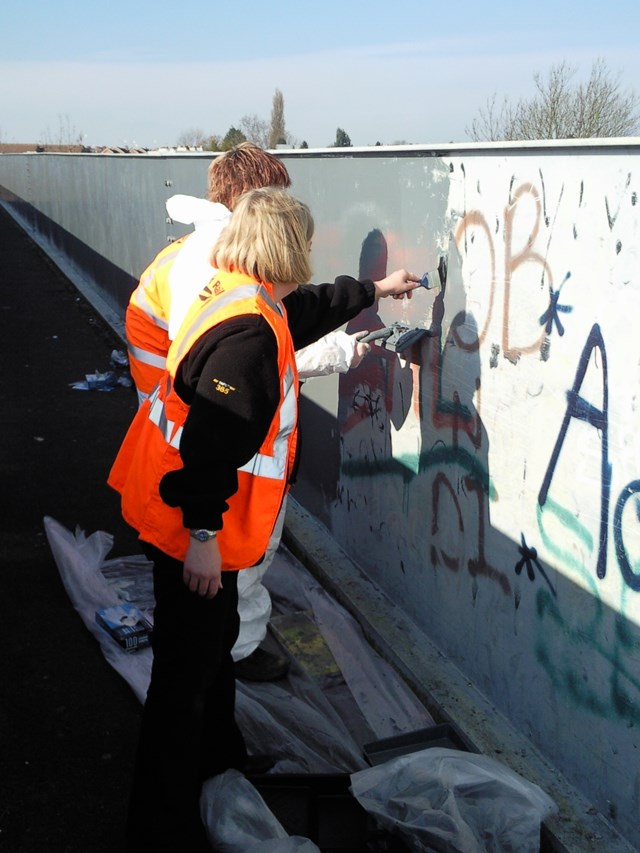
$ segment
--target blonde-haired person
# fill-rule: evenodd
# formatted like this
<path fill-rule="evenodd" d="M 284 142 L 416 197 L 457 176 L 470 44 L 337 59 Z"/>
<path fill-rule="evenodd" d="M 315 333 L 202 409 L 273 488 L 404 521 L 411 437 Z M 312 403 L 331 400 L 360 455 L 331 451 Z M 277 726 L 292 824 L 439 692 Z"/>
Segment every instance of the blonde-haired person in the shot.
<path fill-rule="evenodd" d="M 214 269 L 232 271 L 239 270 L 260 282 L 270 282 L 279 301 L 298 287 L 299 283 L 306 282 L 311 278 L 310 251 L 314 225 L 309 207 L 286 192 L 274 192 L 270 187 L 251 191 L 242 196 L 237 204 L 235 215 L 214 246 L 211 262 Z"/>
<path fill-rule="evenodd" d="M 314 224 L 308 208 L 281 188 L 251 190 L 237 202 L 232 219 L 214 247 L 213 258 L 220 269 L 192 306 L 169 349 L 166 370 L 155 392 L 140 406 L 114 463 L 108 482 L 121 493 L 123 517 L 138 531 L 144 551 L 154 564 L 155 607 L 152 674 L 143 714 L 127 827 L 127 851 L 207 851 L 209 847 L 198 808 L 202 781 L 231 767 L 245 769 L 248 753 L 234 716 L 235 680 L 231 651 L 238 635 L 237 573 L 258 563 L 266 550 L 296 464 L 298 380 L 294 347 L 310 343 L 348 320 L 377 297 L 401 294 L 416 287 L 419 279 L 404 271 L 377 284 L 344 277 L 326 285 L 299 285 L 311 276 L 309 253 Z"/>
<path fill-rule="evenodd" d="M 163 248 L 145 270 L 130 300 L 125 316 L 125 325 L 131 371 L 140 404 L 154 388 L 164 372 L 168 349 L 188 310 L 214 273 L 211 261 L 212 247 L 228 223 L 237 200 L 249 190 L 266 186 L 289 187 L 292 181 L 282 160 L 252 143 L 244 142 L 213 159 L 208 168 L 207 199 L 177 194 L 166 201 L 167 212 L 172 220 L 195 227 L 190 234 Z M 284 677 L 288 668 L 287 659 L 261 648 L 271 613 L 271 598 L 261 581 L 278 546 L 282 522 L 281 518 L 266 557 L 259 566 L 243 573 L 239 585 L 240 632 L 233 654 L 239 677 L 252 680 L 265 681 Z M 344 372 L 359 365 L 370 346 L 357 341 L 357 336 L 334 330 L 296 353 L 300 380 L 333 372 Z"/>
<path fill-rule="evenodd" d="M 155 386 L 165 366 L 168 348 L 188 309 L 199 292 L 212 276 L 210 260 L 211 250 L 217 238 L 228 223 L 236 200 L 248 190 L 265 186 L 289 187 L 291 182 L 285 166 L 279 159 L 249 142 L 245 142 L 213 159 L 208 168 L 208 194 L 206 199 L 179 194 L 170 197 L 166 203 L 167 213 L 172 220 L 194 226 L 194 231 L 162 248 L 144 271 L 130 299 L 125 315 L 125 325 L 131 373 L 140 403 Z"/>
<path fill-rule="evenodd" d="M 212 277 L 211 252 L 214 244 L 228 223 L 237 200 L 248 190 L 268 186 L 288 188 L 292 182 L 284 163 L 276 156 L 247 141 L 214 158 L 208 168 L 207 199 L 179 194 L 170 197 L 166 203 L 166 210 L 171 220 L 194 227 L 194 231 L 162 248 L 144 271 L 137 286 L 132 293 L 125 314 L 125 326 L 131 372 L 140 404 L 153 389 L 165 368 L 168 349 L 189 308 L 199 293 Z M 356 358 L 356 339 L 339 331 L 337 340 L 326 341 L 327 346 L 337 344 L 336 354 L 329 358 L 338 362 L 337 370 L 344 371 L 350 366 L 341 364 L 343 351 L 352 360 Z M 306 356 L 308 375 L 313 375 L 315 355 L 309 352 Z M 322 373 L 327 372 L 326 352 L 322 358 Z M 362 346 L 358 355 L 362 357 L 364 350 Z M 404 273 L 399 270 L 391 276 Z"/>

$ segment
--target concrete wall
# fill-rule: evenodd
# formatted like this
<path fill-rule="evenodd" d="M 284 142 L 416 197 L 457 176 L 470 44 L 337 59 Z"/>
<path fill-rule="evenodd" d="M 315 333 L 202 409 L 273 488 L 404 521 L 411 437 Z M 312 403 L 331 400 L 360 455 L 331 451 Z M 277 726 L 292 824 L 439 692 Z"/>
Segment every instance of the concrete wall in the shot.
<path fill-rule="evenodd" d="M 448 257 L 448 279 L 443 293 L 420 291 L 408 302 L 388 300 L 353 321 L 351 328 L 372 328 L 398 319 L 431 331 L 403 358 L 377 347 L 356 372 L 307 384 L 303 404 L 305 457 L 295 496 L 325 524 L 343 548 L 519 730 L 551 760 L 634 845 L 640 843 L 640 430 L 640 338 L 634 327 L 640 312 L 640 141 L 588 145 L 464 146 L 454 150 L 388 149 L 283 153 L 298 196 L 309 202 L 315 215 L 314 262 L 317 282 L 345 272 L 375 278 L 402 265 L 419 274 Z M 0 156 L 0 182 L 11 205 L 51 238 L 107 260 L 122 290 L 106 294 L 113 305 L 122 306 L 123 293 L 175 228 L 164 221 L 163 200 L 173 192 L 204 193 L 207 159 L 192 157 Z"/>
<path fill-rule="evenodd" d="M 389 269 L 404 263 L 419 272 L 432 264 L 436 245 L 449 256 L 449 276 L 442 304 L 436 304 L 441 333 L 417 348 L 406 362 L 385 352 L 340 381 L 340 469 L 333 502 L 328 507 L 329 527 L 340 542 L 521 731 L 533 741 L 629 835 L 638 841 L 640 682 L 640 542 L 638 522 L 638 411 L 640 340 L 632 330 L 639 309 L 640 183 L 638 151 L 441 157 L 398 164 L 394 175 L 347 178 L 326 162 L 323 184 L 334 189 L 337 208 L 361 215 L 361 241 L 376 225 L 386 239 Z M 405 315 L 422 323 L 425 297 L 417 293 Z M 379 198 L 378 207 L 346 203 L 349 196 Z M 360 257 L 363 273 L 372 260 Z"/>
<path fill-rule="evenodd" d="M 39 240 L 63 263 L 70 263 L 75 271 L 104 301 L 104 307 L 121 316 L 140 273 L 164 243 L 185 233 L 186 229 L 168 222 L 164 202 L 174 191 L 202 195 L 206 184 L 206 170 L 211 158 L 196 158 L 129 155 L 105 155 L 37 154 L 0 155 L 0 184 L 5 202 Z"/>

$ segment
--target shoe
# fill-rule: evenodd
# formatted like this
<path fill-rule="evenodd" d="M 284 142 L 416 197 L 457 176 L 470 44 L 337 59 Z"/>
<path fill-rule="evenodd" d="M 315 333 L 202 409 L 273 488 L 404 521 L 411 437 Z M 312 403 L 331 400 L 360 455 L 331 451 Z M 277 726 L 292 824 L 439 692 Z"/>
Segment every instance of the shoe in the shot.
<path fill-rule="evenodd" d="M 245 776 L 260 775 L 265 774 L 275 766 L 277 759 L 269 754 L 258 754 L 254 755 L 248 755 L 246 760 L 241 770 Z"/>
<path fill-rule="evenodd" d="M 235 663 L 235 674 L 238 679 L 257 682 L 270 682 L 284 678 L 289 670 L 289 662 L 284 658 L 259 647 L 247 657 Z"/>

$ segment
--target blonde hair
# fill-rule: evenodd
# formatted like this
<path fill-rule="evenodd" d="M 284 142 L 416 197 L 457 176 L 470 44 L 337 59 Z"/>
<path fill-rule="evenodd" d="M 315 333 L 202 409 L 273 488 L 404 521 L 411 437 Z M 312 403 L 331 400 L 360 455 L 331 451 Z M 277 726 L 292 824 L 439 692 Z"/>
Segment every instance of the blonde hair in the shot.
<path fill-rule="evenodd" d="M 299 284 L 308 282 L 312 274 L 310 263 L 310 242 L 313 236 L 314 224 L 309 208 L 283 188 L 265 187 L 246 192 L 237 202 L 230 221 L 213 248 L 211 262 L 216 269 L 241 272 L 260 282 L 275 284 Z"/>

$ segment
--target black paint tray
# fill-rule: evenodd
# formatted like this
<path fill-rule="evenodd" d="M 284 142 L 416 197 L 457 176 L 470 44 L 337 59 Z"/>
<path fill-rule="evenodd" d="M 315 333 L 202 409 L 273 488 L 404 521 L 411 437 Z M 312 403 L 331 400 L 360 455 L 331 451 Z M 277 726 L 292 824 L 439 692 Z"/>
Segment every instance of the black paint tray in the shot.
<path fill-rule="evenodd" d="M 325 853 L 394 853 L 408 853 L 408 849 L 402 840 L 381 829 L 350 792 L 350 776 L 346 774 L 267 774 L 248 777 L 267 805 L 289 835 L 309 838 Z"/>
<path fill-rule="evenodd" d="M 401 353 L 419 341 L 423 336 L 427 335 L 432 336 L 431 330 L 421 327 L 412 327 L 396 322 L 390 326 L 368 333 L 361 335 L 358 340 L 365 343 L 375 342 L 379 346 L 393 352 Z"/>
<path fill-rule="evenodd" d="M 441 724 L 369 743 L 363 746 L 363 751 L 366 758 L 373 767 L 397 757 L 408 754 L 428 748 L 438 747 L 466 751 L 475 751 L 459 730 L 453 724 Z"/>

